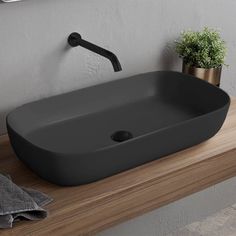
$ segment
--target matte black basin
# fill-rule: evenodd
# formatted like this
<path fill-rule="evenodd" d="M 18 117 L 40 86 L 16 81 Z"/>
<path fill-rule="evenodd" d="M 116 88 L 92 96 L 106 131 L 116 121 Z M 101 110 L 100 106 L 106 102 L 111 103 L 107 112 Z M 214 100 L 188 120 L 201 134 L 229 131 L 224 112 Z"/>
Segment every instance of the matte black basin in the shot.
<path fill-rule="evenodd" d="M 120 172 L 143 164 L 205 141 L 215 135 L 224 122 L 230 103 L 230 98 L 224 91 L 208 83 L 190 76 L 175 72 L 152 72 L 114 81 L 64 94 L 24 105 L 11 112 L 7 118 L 7 125 L 11 143 L 18 157 L 35 172 L 44 179 L 60 185 L 78 185 L 92 182 Z"/>

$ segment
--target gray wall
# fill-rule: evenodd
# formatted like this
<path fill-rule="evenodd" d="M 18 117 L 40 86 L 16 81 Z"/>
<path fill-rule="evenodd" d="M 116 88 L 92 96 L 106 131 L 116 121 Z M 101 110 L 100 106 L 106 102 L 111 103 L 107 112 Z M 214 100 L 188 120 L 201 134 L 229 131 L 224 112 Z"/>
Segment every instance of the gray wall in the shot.
<path fill-rule="evenodd" d="M 236 1 L 232 0 L 137 0 L 25 0 L 18 3 L 0 4 L 0 134 L 6 133 L 5 116 L 7 112 L 22 104 L 45 97 L 135 74 L 162 69 L 180 70 L 180 61 L 173 52 L 171 44 L 183 29 L 199 29 L 204 26 L 220 28 L 229 48 L 227 63 L 231 66 L 224 69 L 222 80 L 222 87 L 232 95 L 236 95 L 236 69 L 235 65 L 236 59 L 236 29 L 235 25 L 236 19 L 235 13 Z M 141 217 L 102 233 L 101 235 L 123 236 L 130 235 L 143 236 L 162 235 L 186 223 L 232 203 L 236 195 L 235 178 L 216 186 L 197 194 L 174 203 Z M 68 48 L 66 44 L 66 37 L 73 31 L 79 31 L 84 37 L 113 51 L 117 54 L 123 66 L 123 71 L 119 73 L 114 73 L 108 61 L 81 48 L 73 49 Z"/>
<path fill-rule="evenodd" d="M 180 70 L 180 61 L 173 52 L 170 45 L 183 29 L 198 29 L 206 25 L 220 28 L 229 48 L 228 63 L 230 67 L 224 70 L 222 87 L 232 94 L 236 94 L 235 68 L 234 63 L 236 59 L 236 41 L 234 37 L 236 33 L 235 23 L 236 19 L 235 15 L 236 1 L 232 0 L 223 1 L 219 0 L 167 0 L 54 0 L 25 0 L 21 2 L 0 4 L 0 134 L 5 133 L 5 116 L 7 112 L 24 103 L 79 88 L 143 72 L 165 69 Z M 123 66 L 123 72 L 114 73 L 110 64 L 107 60 L 93 54 L 81 48 L 73 49 L 66 47 L 66 37 L 73 31 L 79 31 L 84 37 L 113 51 L 117 54 Z"/>

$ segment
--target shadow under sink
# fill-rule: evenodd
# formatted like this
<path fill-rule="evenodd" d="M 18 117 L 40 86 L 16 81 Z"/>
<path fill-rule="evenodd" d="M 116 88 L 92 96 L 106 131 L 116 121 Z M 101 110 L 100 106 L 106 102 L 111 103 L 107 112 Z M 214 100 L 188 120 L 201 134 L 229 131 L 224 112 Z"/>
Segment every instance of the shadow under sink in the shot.
<path fill-rule="evenodd" d="M 11 143 L 18 157 L 35 172 L 43 178 L 59 185 L 78 185 L 92 182 L 151 161 L 207 140 L 217 133 L 224 121 L 230 104 L 230 98 L 224 91 L 202 80 L 176 72 L 151 72 L 82 89 L 27 104 L 16 109 L 7 116 L 7 125 Z"/>

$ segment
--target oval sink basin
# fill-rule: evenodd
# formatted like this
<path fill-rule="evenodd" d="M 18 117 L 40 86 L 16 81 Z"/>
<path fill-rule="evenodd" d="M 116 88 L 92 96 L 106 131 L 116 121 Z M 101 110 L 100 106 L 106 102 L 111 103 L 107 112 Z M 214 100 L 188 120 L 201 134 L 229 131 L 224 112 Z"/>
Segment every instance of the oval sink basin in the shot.
<path fill-rule="evenodd" d="M 224 91 L 202 80 L 176 72 L 151 72 L 91 87 L 52 97 L 24 105 L 16 109 L 7 116 L 7 127 L 11 143 L 17 156 L 29 167 L 40 176 L 47 180 L 60 185 L 78 185 L 92 182 L 154 160 L 205 141 L 215 135 L 221 127 L 225 119 L 230 103 L 230 98 Z"/>

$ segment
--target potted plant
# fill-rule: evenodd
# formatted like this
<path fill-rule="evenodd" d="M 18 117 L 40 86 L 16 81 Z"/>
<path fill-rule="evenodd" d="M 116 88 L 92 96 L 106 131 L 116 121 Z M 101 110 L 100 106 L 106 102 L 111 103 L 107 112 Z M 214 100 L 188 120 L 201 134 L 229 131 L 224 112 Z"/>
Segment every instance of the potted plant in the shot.
<path fill-rule="evenodd" d="M 183 73 L 186 73 L 207 81 L 219 87 L 220 83 L 221 71 L 225 61 L 226 51 L 226 44 L 222 39 L 218 30 L 212 29 L 206 27 L 201 31 L 194 31 L 190 30 L 182 32 L 180 36 L 179 40 L 176 41 L 176 51 L 183 60 L 183 67 L 182 69 Z"/>

